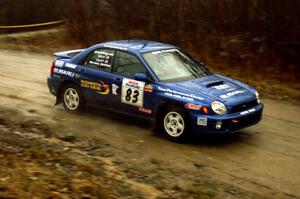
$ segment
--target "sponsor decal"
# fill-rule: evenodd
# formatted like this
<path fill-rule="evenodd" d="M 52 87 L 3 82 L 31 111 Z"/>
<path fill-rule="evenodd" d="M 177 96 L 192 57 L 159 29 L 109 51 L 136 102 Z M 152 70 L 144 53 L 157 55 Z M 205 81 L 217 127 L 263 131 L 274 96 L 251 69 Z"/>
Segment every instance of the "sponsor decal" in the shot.
<path fill-rule="evenodd" d="M 122 87 L 121 102 L 127 104 L 136 106 L 141 107 L 143 107 L 144 93 L 145 82 L 138 81 L 130 79 L 124 78 L 122 83 Z"/>
<path fill-rule="evenodd" d="M 114 54 L 112 53 L 101 51 L 97 51 L 96 49 L 95 54 L 99 54 L 98 57 L 99 58 L 105 58 L 105 56 L 114 56 Z"/>
<path fill-rule="evenodd" d="M 56 74 L 53 74 L 53 76 L 57 78 L 61 78 L 61 76 Z"/>
<path fill-rule="evenodd" d="M 109 67 L 110 69 L 111 65 L 107 64 L 108 62 L 109 61 L 99 60 L 101 59 L 96 59 L 96 61 L 91 61 L 90 59 L 89 64 L 90 64 L 98 66 L 102 66 Z"/>
<path fill-rule="evenodd" d="M 108 85 L 101 81 L 99 83 L 97 82 L 93 82 L 85 80 L 81 80 L 81 82 L 80 86 L 85 88 L 89 88 L 90 89 L 95 90 L 100 94 L 105 95 L 109 94 L 109 85 Z"/>
<path fill-rule="evenodd" d="M 224 85 L 213 86 L 215 87 L 212 87 L 218 90 L 222 90 L 230 88 L 230 86 L 226 84 L 222 84 Z"/>
<path fill-rule="evenodd" d="M 103 49 L 99 49 L 94 52 L 96 55 L 96 57 L 89 61 L 89 64 L 95 65 L 100 67 L 101 66 L 107 67 L 110 68 L 112 64 L 114 55 L 114 53 L 104 51 Z M 110 49 L 109 51 L 111 51 Z"/>
<path fill-rule="evenodd" d="M 74 69 L 76 69 L 77 66 L 75 64 L 67 63 L 66 62 L 65 67 L 66 67 Z"/>
<path fill-rule="evenodd" d="M 64 61 L 58 60 L 56 60 L 55 63 L 55 67 L 62 68 L 64 64 Z"/>
<path fill-rule="evenodd" d="M 95 61 L 90 60 L 89 63 L 90 64 L 99 66 L 101 64 Z"/>
<path fill-rule="evenodd" d="M 244 93 L 247 91 L 245 90 L 235 90 L 237 91 L 233 91 L 222 95 L 220 97 L 224 99 L 231 97 L 235 95 Z"/>
<path fill-rule="evenodd" d="M 158 90 L 164 92 L 165 95 L 168 96 L 189 101 L 194 101 L 194 99 L 203 100 L 204 98 L 196 96 L 193 94 L 188 94 L 184 93 L 169 89 L 170 88 L 163 88 L 159 86 L 158 85 Z"/>
<path fill-rule="evenodd" d="M 111 65 L 107 64 L 107 61 L 104 62 L 106 63 L 100 63 L 100 66 L 111 67 Z"/>
<path fill-rule="evenodd" d="M 197 117 L 197 125 L 202 126 L 207 126 L 207 118 L 201 117 Z"/>
<path fill-rule="evenodd" d="M 153 91 L 153 86 L 149 84 L 145 86 L 144 91 L 147 92 L 152 93 Z"/>
<path fill-rule="evenodd" d="M 68 71 L 62 69 L 54 68 L 53 72 L 57 74 L 64 75 L 71 77 L 74 77 L 75 73 Z"/>
<path fill-rule="evenodd" d="M 152 110 L 150 109 L 145 108 L 141 107 L 139 107 L 139 112 L 147 113 L 148 114 L 152 114 Z"/>
<path fill-rule="evenodd" d="M 245 115 L 256 111 L 256 109 L 254 108 L 247 110 L 240 113 L 240 115 Z"/>
<path fill-rule="evenodd" d="M 197 105 L 192 103 L 189 103 L 185 104 L 185 106 L 186 109 L 196 110 L 200 110 L 201 109 L 201 105 Z"/>
<path fill-rule="evenodd" d="M 171 93 L 165 92 L 165 95 L 170 97 L 174 97 L 180 99 L 190 101 L 195 101 L 193 99 L 189 97 L 183 96 L 177 94 L 173 94 Z"/>
<path fill-rule="evenodd" d="M 114 84 L 112 84 L 112 94 L 115 95 L 119 95 L 117 93 L 117 89 L 120 87 Z"/>

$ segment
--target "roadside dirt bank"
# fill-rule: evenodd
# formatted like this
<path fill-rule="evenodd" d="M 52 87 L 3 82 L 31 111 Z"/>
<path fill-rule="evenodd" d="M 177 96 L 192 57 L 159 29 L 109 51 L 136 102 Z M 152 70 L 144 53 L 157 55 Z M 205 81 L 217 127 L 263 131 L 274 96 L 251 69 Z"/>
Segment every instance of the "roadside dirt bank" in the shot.
<path fill-rule="evenodd" d="M 300 119 L 298 113 L 300 109 L 298 105 L 285 101 L 262 99 L 266 107 L 263 121 L 258 125 L 229 136 L 200 136 L 185 144 L 172 143 L 152 133 L 152 127 L 143 121 L 139 121 L 120 115 L 107 113 L 102 110 L 88 109 L 86 113 L 78 115 L 65 112 L 61 106 L 54 107 L 54 97 L 49 94 L 46 83 L 52 57 L 44 54 L 6 50 L 0 50 L 0 155 L 1 159 L 0 170 L 0 198 L 106 198 L 112 197 L 129 198 L 299 198 L 300 172 L 298 167 L 300 163 L 299 138 Z"/>

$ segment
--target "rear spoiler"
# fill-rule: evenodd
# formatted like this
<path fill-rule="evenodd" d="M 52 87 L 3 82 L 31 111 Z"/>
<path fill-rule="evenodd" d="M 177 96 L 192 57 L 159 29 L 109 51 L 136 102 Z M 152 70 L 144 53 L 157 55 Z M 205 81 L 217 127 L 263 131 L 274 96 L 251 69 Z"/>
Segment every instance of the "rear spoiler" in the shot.
<path fill-rule="evenodd" d="M 78 54 L 84 50 L 86 49 L 76 49 L 78 50 L 73 50 L 65 51 L 54 53 L 54 56 L 58 58 L 61 58 L 70 59 Z"/>

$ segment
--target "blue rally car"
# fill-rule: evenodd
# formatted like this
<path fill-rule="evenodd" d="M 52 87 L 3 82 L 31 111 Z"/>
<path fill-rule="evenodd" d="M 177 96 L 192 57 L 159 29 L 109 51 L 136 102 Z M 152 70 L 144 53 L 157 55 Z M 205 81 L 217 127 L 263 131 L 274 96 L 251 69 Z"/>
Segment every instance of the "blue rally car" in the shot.
<path fill-rule="evenodd" d="M 66 110 L 74 112 L 82 111 L 86 103 L 101 106 L 122 112 L 155 120 L 157 124 L 169 139 L 179 141 L 185 138 L 190 133 L 210 132 L 217 133 L 230 133 L 258 123 L 262 117 L 263 106 L 260 102 L 258 93 L 255 89 L 241 82 L 219 75 L 211 73 L 204 65 L 200 64 L 187 54 L 177 47 L 167 44 L 149 41 L 135 40 L 124 40 L 103 43 L 84 49 L 55 53 L 56 58 L 51 66 L 51 74 L 48 80 L 49 91 L 56 96 L 56 104 L 63 103 Z"/>

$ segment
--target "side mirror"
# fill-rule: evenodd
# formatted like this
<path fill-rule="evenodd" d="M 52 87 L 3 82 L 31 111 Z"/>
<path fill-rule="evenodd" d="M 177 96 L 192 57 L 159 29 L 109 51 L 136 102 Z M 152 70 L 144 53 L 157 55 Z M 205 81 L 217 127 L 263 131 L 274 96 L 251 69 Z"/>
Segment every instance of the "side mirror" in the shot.
<path fill-rule="evenodd" d="M 134 79 L 138 81 L 149 82 L 149 79 L 145 73 L 136 73 L 134 77 Z"/>

